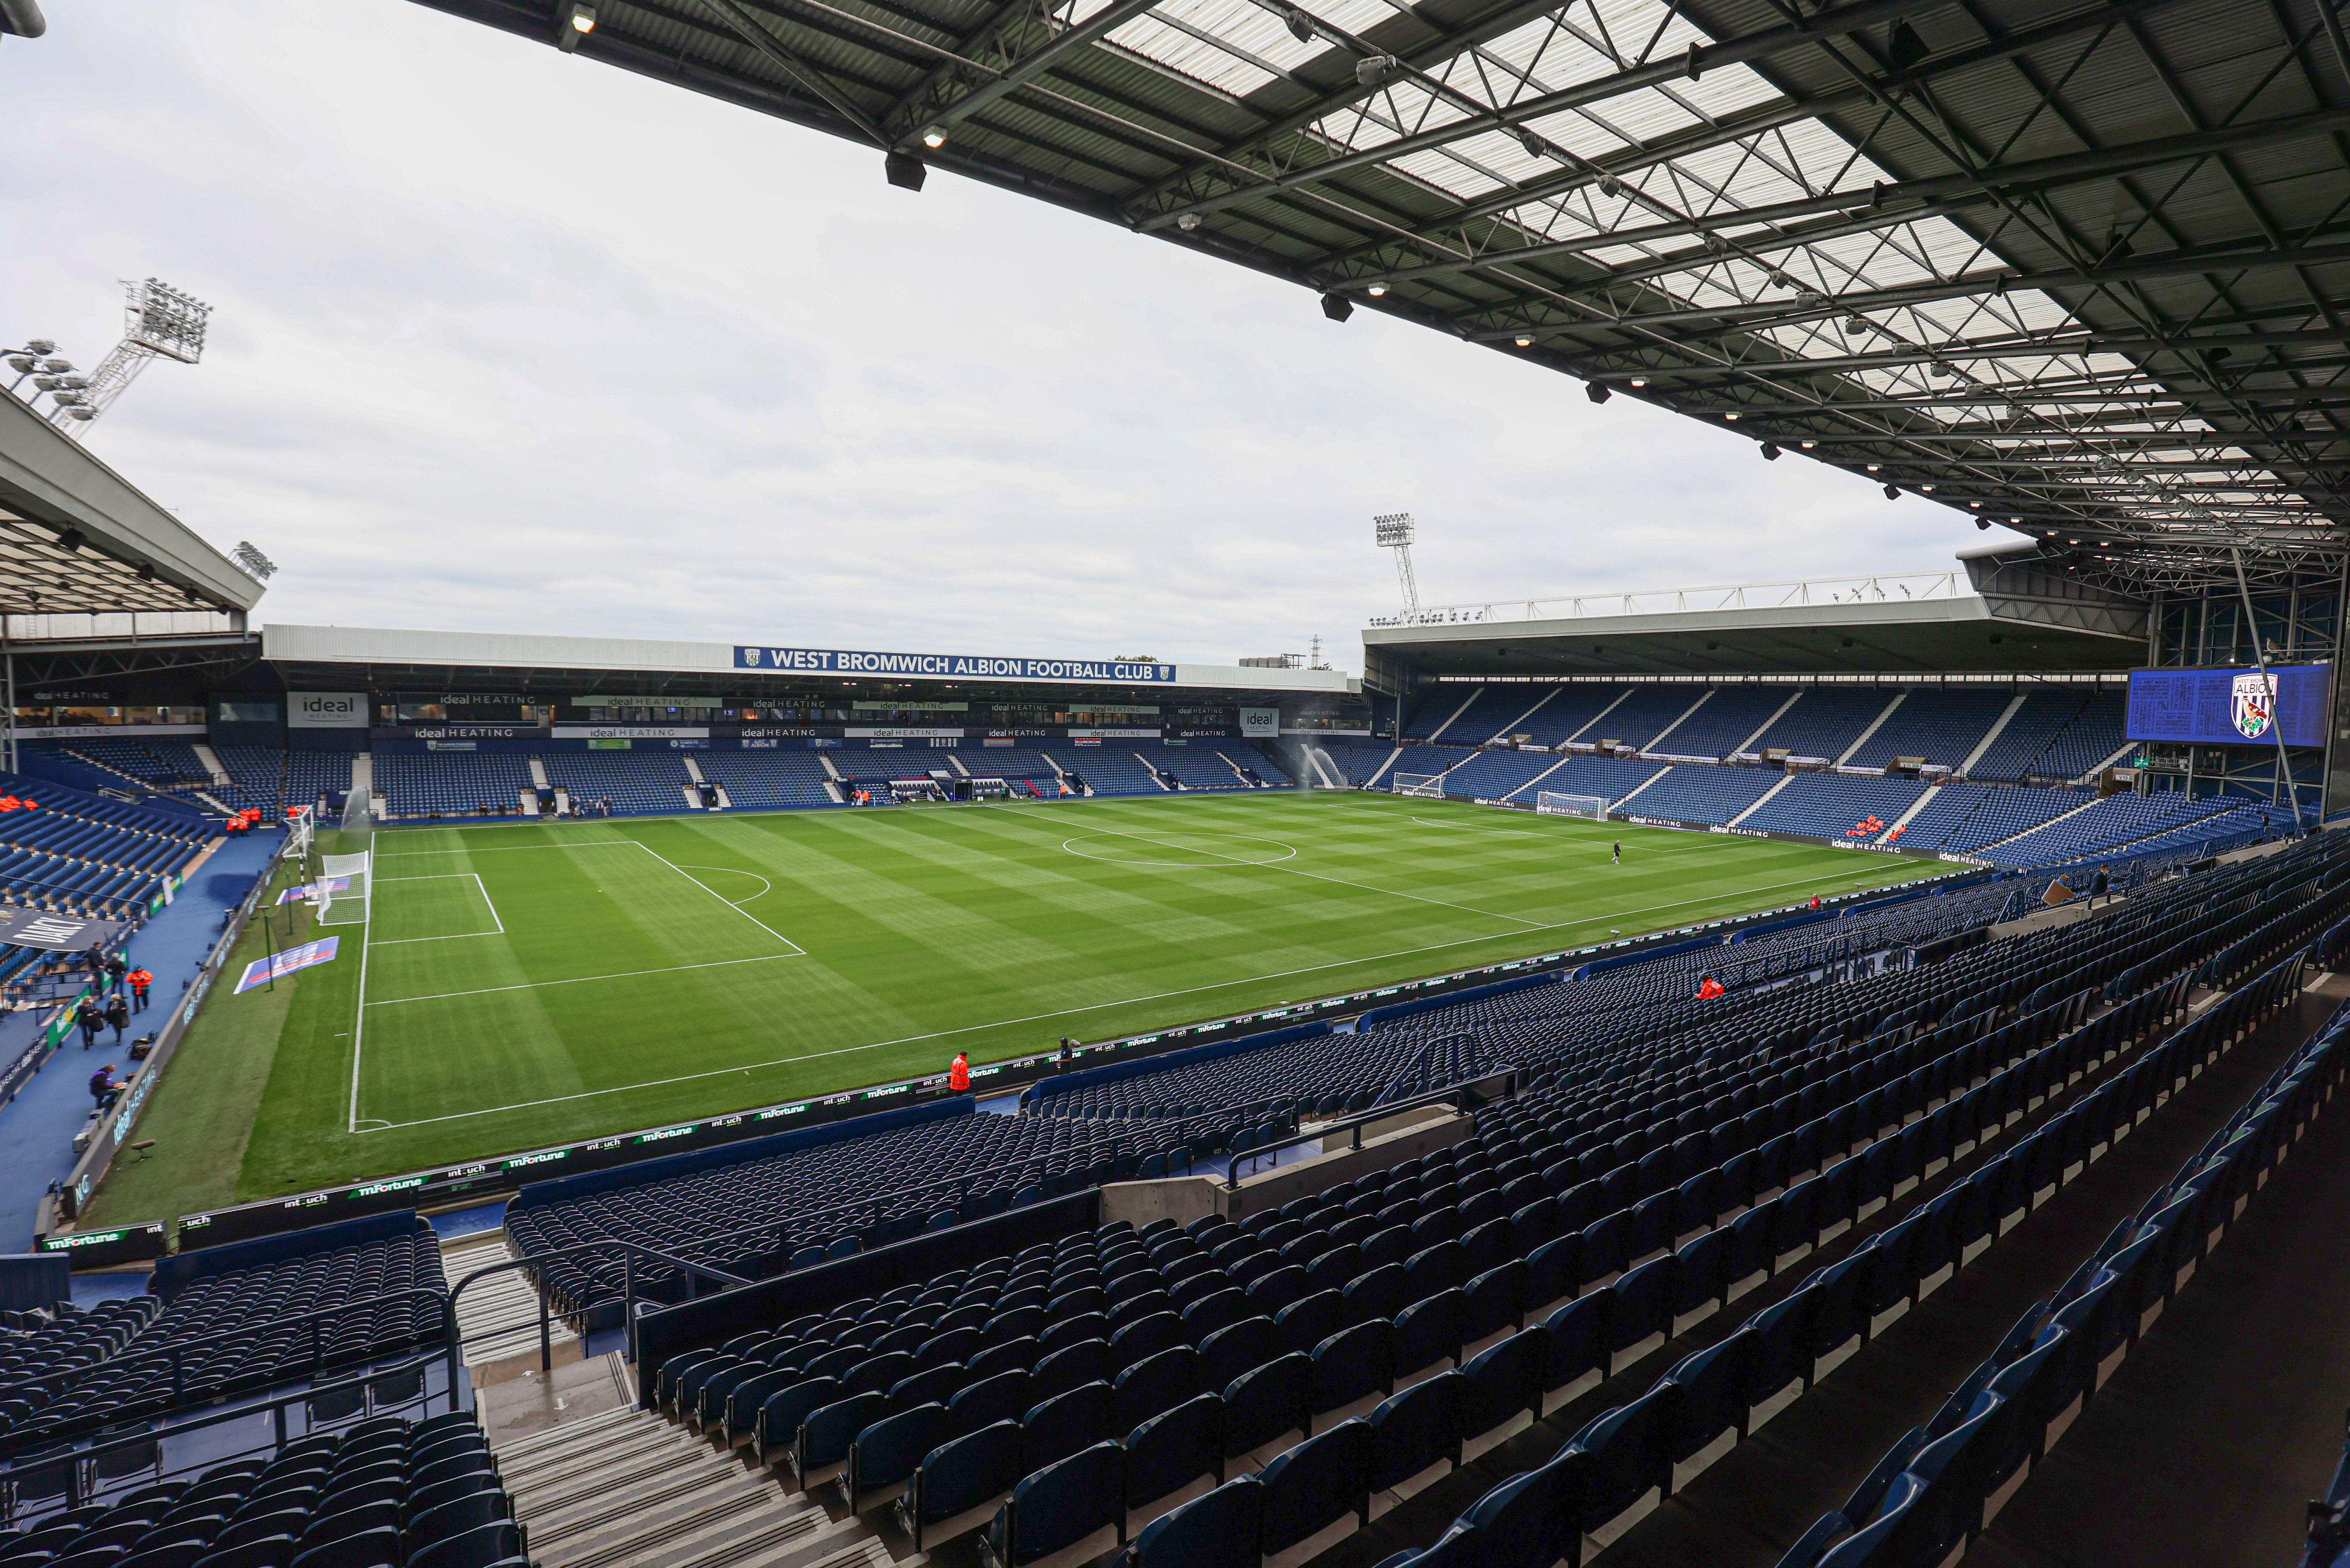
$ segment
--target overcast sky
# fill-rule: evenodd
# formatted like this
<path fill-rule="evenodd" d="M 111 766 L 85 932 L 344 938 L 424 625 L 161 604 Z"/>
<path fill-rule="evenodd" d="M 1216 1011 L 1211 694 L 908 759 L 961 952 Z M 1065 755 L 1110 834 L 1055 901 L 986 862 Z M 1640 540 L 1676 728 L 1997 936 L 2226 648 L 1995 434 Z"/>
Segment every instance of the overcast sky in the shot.
<path fill-rule="evenodd" d="M 51 337 L 86 368 L 120 335 L 120 277 L 162 276 L 216 307 L 204 363 L 154 366 L 88 436 L 92 449 L 220 547 L 248 537 L 281 565 L 259 618 L 288 622 L 688 638 L 928 651 L 1226 660 L 1326 641 L 1340 667 L 1360 669 L 1359 626 L 1399 602 L 1390 560 L 1369 542 L 1372 513 L 1413 512 L 1427 603 L 1944 566 L 1976 531 L 1950 513 L 1794 457 L 1765 464 L 1750 441 L 1620 399 L 1595 408 L 1579 383 L 1366 311 L 1330 325 L 1309 292 L 939 171 L 918 196 L 885 185 L 878 153 L 397 0 L 53 0 L 46 38 L 0 42 L 1 337 Z"/>

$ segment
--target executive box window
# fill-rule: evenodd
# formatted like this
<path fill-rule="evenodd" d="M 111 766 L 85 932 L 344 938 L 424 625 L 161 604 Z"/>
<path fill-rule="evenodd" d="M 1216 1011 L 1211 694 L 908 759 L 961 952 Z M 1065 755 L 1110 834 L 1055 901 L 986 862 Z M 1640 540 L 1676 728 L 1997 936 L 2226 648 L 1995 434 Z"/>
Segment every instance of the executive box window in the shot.
<path fill-rule="evenodd" d="M 20 727 L 112 725 L 124 726 L 152 725 L 203 725 L 205 712 L 202 706 L 147 705 L 108 706 L 86 703 L 19 705 L 16 710 L 16 722 Z"/>

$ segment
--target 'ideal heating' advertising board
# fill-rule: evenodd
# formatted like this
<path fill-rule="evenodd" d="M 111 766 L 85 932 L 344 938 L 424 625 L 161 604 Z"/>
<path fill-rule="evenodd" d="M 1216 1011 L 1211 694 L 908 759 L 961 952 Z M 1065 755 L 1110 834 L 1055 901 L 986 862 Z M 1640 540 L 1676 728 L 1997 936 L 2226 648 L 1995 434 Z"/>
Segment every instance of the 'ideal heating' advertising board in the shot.
<path fill-rule="evenodd" d="M 2279 729 L 2287 746 L 2317 746 L 2324 742 L 2328 665 L 2271 666 L 2266 672 L 2241 668 L 2133 670 L 2129 678 L 2126 739 L 2209 744 L 2275 744 Z"/>

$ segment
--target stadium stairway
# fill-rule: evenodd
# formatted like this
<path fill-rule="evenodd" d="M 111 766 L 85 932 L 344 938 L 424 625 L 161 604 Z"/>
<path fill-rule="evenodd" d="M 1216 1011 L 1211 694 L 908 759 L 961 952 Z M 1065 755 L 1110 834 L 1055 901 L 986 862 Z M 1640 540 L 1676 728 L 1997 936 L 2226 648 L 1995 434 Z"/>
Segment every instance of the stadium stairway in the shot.
<path fill-rule="evenodd" d="M 785 1490 L 767 1469 L 671 1426 L 657 1415 L 625 1406 L 500 1446 L 494 1454 L 517 1519 L 526 1528 L 534 1568 L 882 1568 L 897 1560 L 889 1544 L 860 1517 L 836 1520 L 824 1506 Z"/>
<path fill-rule="evenodd" d="M 538 1349 L 539 1299 L 522 1270 L 511 1270 L 477 1281 L 457 1297 L 459 1325 L 465 1362 L 469 1367 L 533 1354 Z M 457 1236 L 443 1236 L 440 1242 L 444 1277 L 452 1287 L 478 1270 L 515 1260 L 502 1227 Z M 551 1316 L 548 1327 L 550 1345 L 571 1345 L 578 1337 L 560 1314 Z"/>

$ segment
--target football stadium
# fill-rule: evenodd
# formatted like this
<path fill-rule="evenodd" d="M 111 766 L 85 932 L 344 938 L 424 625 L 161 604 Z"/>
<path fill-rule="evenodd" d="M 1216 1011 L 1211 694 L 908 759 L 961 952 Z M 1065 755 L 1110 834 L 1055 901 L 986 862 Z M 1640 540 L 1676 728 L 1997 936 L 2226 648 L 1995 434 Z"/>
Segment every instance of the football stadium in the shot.
<path fill-rule="evenodd" d="M 1014 603 L 994 644 L 827 646 L 747 597 L 702 641 L 583 614 L 563 633 L 452 609 L 453 629 L 272 619 L 266 556 L 221 549 L 164 504 L 165 457 L 86 438 L 144 366 L 203 358 L 210 306 L 156 277 L 130 285 L 122 343 L 90 370 L 0 319 L 0 1568 L 1998 1568 L 2115 1563 L 2350 1567 L 2350 682 L 2337 678 L 2350 587 L 2348 34 L 2320 1 L 1070 0 L 420 0 L 442 47 L 546 49 L 859 158 L 904 202 L 939 176 L 1293 286 L 1321 333 L 1372 313 L 1577 382 L 1598 421 L 1636 405 L 1976 526 L 1928 569 L 1422 603 L 1408 514 L 1365 517 L 1401 593 L 1337 653 L 1197 663 L 1026 639 Z M 60 18 L 0 0 L 0 67 L 32 69 Z"/>

